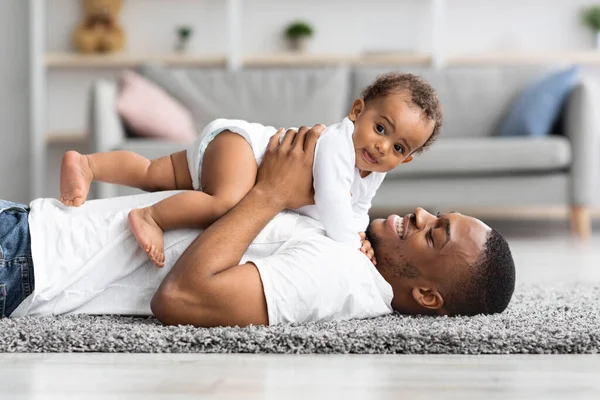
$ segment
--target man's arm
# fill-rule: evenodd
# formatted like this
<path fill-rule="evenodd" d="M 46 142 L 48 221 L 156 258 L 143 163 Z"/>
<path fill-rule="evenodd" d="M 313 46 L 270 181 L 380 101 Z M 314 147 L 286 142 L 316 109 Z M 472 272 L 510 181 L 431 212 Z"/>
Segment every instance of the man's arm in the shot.
<path fill-rule="evenodd" d="M 296 134 L 289 131 L 279 145 L 282 130 L 272 137 L 258 172 L 257 183 L 235 207 L 201 234 L 185 251 L 162 282 L 151 302 L 151 308 L 156 317 L 165 324 L 191 324 L 197 326 L 268 324 L 266 303 L 258 271 L 252 263 L 237 265 L 246 250 L 258 234 L 276 214 L 287 208 L 298 208 L 313 202 L 312 179 L 312 166 L 317 138 L 324 127 L 316 126 L 311 129 L 302 126 Z"/>

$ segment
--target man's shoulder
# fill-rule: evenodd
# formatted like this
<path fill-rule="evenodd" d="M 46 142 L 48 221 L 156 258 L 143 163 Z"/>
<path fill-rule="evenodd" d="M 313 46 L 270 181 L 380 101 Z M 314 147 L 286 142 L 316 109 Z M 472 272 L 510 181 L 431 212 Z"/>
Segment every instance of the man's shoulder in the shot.
<path fill-rule="evenodd" d="M 364 254 L 350 246 L 336 242 L 316 229 L 299 232 L 270 258 L 251 260 L 256 265 L 261 276 L 271 324 L 328 320 L 340 320 L 371 317 L 389 313 L 392 294 L 391 288 Z"/>
<path fill-rule="evenodd" d="M 326 235 L 321 223 L 305 216 L 299 215 L 295 231 L 290 240 L 290 247 L 297 248 L 303 248 L 310 251 L 314 257 L 331 259 L 334 264 L 351 262 L 361 266 L 365 262 L 369 263 L 368 258 L 360 251 L 346 244 L 337 242 Z"/>
<path fill-rule="evenodd" d="M 280 247 L 259 263 L 263 266 L 269 265 L 268 269 L 275 269 L 274 273 L 286 275 L 285 271 L 292 274 L 310 275 L 322 278 L 331 283 L 335 281 L 353 281 L 366 279 L 376 273 L 373 265 L 367 256 L 359 250 L 346 244 L 337 242 L 325 235 L 325 231 L 319 227 L 320 223 L 298 214 L 298 220 L 289 238 Z"/>

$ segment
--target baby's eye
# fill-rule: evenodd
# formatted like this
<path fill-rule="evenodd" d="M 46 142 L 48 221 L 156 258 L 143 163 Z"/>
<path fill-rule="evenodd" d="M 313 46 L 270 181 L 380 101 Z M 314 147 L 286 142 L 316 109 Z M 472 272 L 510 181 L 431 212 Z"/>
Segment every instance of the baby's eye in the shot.
<path fill-rule="evenodd" d="M 383 125 L 377 124 L 376 125 L 376 131 L 381 134 L 384 134 L 385 132 L 385 127 Z"/>
<path fill-rule="evenodd" d="M 399 153 L 404 153 L 404 149 L 402 145 L 398 144 L 395 144 L 394 147 L 395 151 Z"/>

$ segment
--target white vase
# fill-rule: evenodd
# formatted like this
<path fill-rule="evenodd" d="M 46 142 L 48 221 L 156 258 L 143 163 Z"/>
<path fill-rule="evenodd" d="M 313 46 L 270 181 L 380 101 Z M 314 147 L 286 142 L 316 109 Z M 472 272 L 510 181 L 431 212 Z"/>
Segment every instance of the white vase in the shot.
<path fill-rule="evenodd" d="M 596 30 L 595 40 L 596 50 L 600 50 L 600 30 L 598 30 L 597 32 Z"/>
<path fill-rule="evenodd" d="M 189 48 L 189 40 L 187 39 L 181 39 L 177 42 L 175 50 L 179 53 L 183 53 L 181 54 L 187 53 L 187 52 Z"/>
<path fill-rule="evenodd" d="M 289 38 L 288 41 L 289 46 L 291 51 L 298 52 L 305 52 L 307 48 L 308 44 L 309 38 L 305 37 L 296 37 L 294 38 Z"/>

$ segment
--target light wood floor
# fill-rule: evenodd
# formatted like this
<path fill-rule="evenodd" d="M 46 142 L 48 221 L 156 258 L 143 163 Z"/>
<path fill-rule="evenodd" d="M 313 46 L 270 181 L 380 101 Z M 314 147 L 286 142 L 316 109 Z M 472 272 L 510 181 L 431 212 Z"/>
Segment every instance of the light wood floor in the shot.
<path fill-rule="evenodd" d="M 36 399 L 177 399 L 362 399 L 462 399 L 600 399 L 600 356 L 405 356 L 399 355 L 377 356 L 319 356 L 116 354 L 1 354 L 0 359 L 0 399 L 15 400 Z M 596 236 L 586 244 L 568 238 L 564 233 L 534 232 L 507 229 L 517 266 L 519 283 L 539 282 L 551 285 L 556 282 L 600 282 L 600 236 Z"/>
<path fill-rule="evenodd" d="M 593 356 L 305 356 L 247 355 L 201 355 L 133 354 L 129 355 L 95 354 L 61 354 L 47 355 L 23 354 L 3 356 L 0 372 L 0 397 L 7 400 L 44 399 L 76 399 L 80 400 L 107 399 L 150 400 L 162 398 L 175 399 L 327 399 L 395 400 L 402 399 L 562 399 L 597 398 L 600 391 L 600 357 Z"/>

